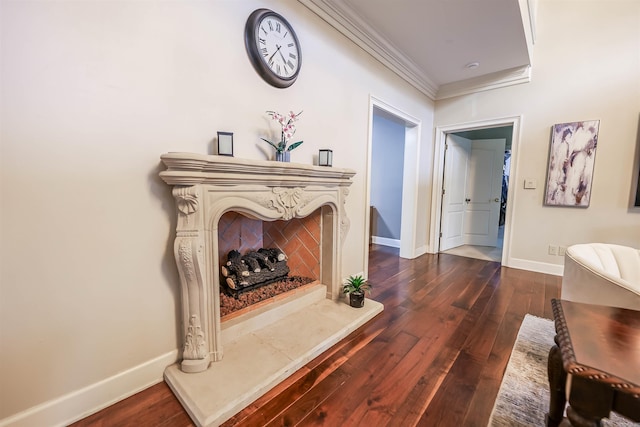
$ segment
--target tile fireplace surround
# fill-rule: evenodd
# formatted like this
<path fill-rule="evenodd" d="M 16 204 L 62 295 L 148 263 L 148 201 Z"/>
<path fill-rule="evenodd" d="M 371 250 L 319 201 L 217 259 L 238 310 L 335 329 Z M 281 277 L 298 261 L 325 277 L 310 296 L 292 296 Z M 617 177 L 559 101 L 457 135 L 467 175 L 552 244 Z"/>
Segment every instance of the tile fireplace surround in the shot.
<path fill-rule="evenodd" d="M 165 379 L 197 425 L 215 426 L 220 424 L 324 351 L 382 311 L 382 305 L 368 298 L 363 309 L 350 308 L 341 297 L 342 246 L 350 225 L 344 206 L 355 171 L 347 169 L 186 153 L 168 153 L 160 156 L 168 169 L 160 173 L 161 178 L 172 187 L 177 210 L 177 223 L 174 250 L 181 284 L 183 345 L 181 362 L 166 369 Z M 236 212 L 249 218 L 265 221 L 288 221 L 294 218 L 304 218 L 316 211 L 320 210 L 320 273 L 319 284 L 279 299 L 278 302 L 224 322 L 220 319 L 220 273 L 218 243 L 218 223 L 225 212 Z"/>

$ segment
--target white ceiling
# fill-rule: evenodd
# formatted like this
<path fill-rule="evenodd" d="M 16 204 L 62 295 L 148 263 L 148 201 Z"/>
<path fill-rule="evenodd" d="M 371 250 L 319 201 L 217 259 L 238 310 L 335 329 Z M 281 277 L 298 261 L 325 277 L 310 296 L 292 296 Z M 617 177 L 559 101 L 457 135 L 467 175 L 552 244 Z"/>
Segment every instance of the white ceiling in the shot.
<path fill-rule="evenodd" d="M 383 63 L 432 99 L 437 99 L 529 81 L 531 60 L 530 54 L 533 41 L 535 0 L 299 0 L 305 5 Z M 478 63 L 477 68 L 466 68 L 470 63 Z"/>

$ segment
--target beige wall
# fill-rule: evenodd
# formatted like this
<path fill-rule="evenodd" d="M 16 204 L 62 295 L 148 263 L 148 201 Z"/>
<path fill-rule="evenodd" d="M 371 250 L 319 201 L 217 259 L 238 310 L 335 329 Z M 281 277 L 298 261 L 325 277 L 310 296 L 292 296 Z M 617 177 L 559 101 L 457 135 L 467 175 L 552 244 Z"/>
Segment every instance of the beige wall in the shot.
<path fill-rule="evenodd" d="M 179 303 L 178 282 L 172 250 L 175 215 L 169 188 L 158 178 L 160 154 L 171 150 L 210 153 L 216 130 L 234 131 L 236 157 L 265 159 L 272 153 L 258 138 L 269 127 L 264 110 L 304 110 L 297 135 L 306 142 L 292 153 L 294 162 L 311 163 L 319 148 L 334 149 L 334 165 L 358 171 L 346 206 L 352 225 L 346 244 L 343 276 L 364 269 L 366 154 L 369 94 L 423 121 L 418 216 L 425 219 L 418 229 L 417 246 L 425 246 L 428 233 L 433 114 L 433 104 L 295 1 L 212 1 L 150 2 L 1 1 L 2 43 L 0 181 L 0 425 L 27 420 L 66 421 L 160 379 L 164 366 L 175 358 L 180 336 L 176 320 Z M 640 104 L 640 2 L 626 1 L 552 1 L 539 1 L 532 83 L 437 102 L 435 124 L 439 126 L 514 115 L 523 115 L 515 191 L 512 256 L 533 262 L 559 264 L 563 259 L 546 254 L 547 243 L 568 244 L 586 241 L 603 241 L 640 246 L 640 212 L 628 210 Z M 589 209 L 547 208 L 542 205 L 550 128 L 553 123 L 600 118 L 601 122 L 592 200 Z M 282 13 L 295 26 L 304 50 L 302 73 L 294 86 L 284 91 L 263 83 L 248 62 L 241 35 L 248 14 L 258 7 L 268 7 Z M 537 178 L 537 190 L 522 190 L 523 178 Z"/>
<path fill-rule="evenodd" d="M 217 130 L 233 131 L 236 157 L 266 160 L 272 153 L 260 139 L 269 127 L 264 110 L 304 110 L 297 135 L 306 142 L 293 152 L 293 161 L 311 164 L 320 147 L 334 149 L 334 166 L 354 168 L 357 172 L 346 207 L 352 224 L 345 246 L 344 276 L 364 270 L 366 153 L 370 94 L 423 121 L 419 217 L 428 218 L 429 180 L 432 147 L 433 103 L 383 67 L 296 1 L 40 1 L 1 1 L 2 57 L 1 223 L 0 260 L 0 425 L 21 420 L 36 426 L 64 422 L 161 379 L 163 367 L 175 360 L 180 334 L 176 320 L 180 300 L 173 251 L 174 207 L 170 189 L 159 178 L 160 154 L 170 151 L 209 153 Z M 263 82 L 249 64 L 243 42 L 243 27 L 250 12 L 264 6 L 282 13 L 296 29 L 303 48 L 303 68 L 296 85 L 283 91 Z M 418 246 L 427 242 L 427 221 L 418 227 Z"/>
<path fill-rule="evenodd" d="M 563 245 L 596 241 L 623 244 L 640 247 L 640 209 L 630 209 L 635 147 L 638 143 L 640 106 L 640 1 L 572 1 L 544 0 L 539 2 L 537 21 L 537 40 L 534 49 L 532 83 L 440 101 L 436 103 L 435 126 L 441 126 L 518 115 L 523 117 L 516 176 L 512 176 L 510 191 L 515 191 L 512 250 L 511 256 L 544 269 L 546 264 L 563 264 L 563 257 L 547 255 L 548 244 Z M 595 119 L 601 120 L 590 207 L 586 209 L 543 206 L 547 162 L 552 124 Z M 538 185 L 536 190 L 523 190 L 524 178 L 536 178 Z"/>

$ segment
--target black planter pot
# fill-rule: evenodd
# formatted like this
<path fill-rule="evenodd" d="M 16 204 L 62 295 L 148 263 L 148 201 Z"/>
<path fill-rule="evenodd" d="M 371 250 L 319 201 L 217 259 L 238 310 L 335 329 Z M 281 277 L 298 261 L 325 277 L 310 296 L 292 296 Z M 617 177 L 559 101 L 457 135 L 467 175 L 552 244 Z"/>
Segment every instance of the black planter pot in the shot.
<path fill-rule="evenodd" d="M 350 305 L 351 307 L 360 308 L 364 306 L 364 302 L 365 296 L 363 292 L 360 292 L 356 293 L 350 293 L 349 296 Z"/>

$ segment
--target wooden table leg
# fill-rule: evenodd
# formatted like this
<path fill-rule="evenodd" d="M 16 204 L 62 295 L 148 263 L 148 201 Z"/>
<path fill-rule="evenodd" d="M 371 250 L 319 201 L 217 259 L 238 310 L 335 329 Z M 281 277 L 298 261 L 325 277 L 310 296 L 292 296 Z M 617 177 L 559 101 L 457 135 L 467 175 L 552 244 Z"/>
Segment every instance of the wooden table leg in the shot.
<path fill-rule="evenodd" d="M 564 410 L 566 403 L 566 396 L 565 391 L 567 375 L 563 368 L 561 354 L 557 342 L 557 335 L 555 339 L 556 343 L 550 350 L 548 360 L 548 376 L 550 388 L 550 400 L 549 411 L 546 416 L 546 423 L 547 427 L 555 427 L 559 426 L 563 419 Z"/>
<path fill-rule="evenodd" d="M 570 421 L 570 425 L 574 427 L 600 427 L 601 423 L 600 422 L 600 418 L 595 419 L 593 418 L 584 417 L 576 411 L 569 405 L 567 408 L 567 417 Z"/>
<path fill-rule="evenodd" d="M 579 376 L 573 375 L 571 383 L 571 390 L 569 398 L 569 405 L 567 408 L 567 417 L 571 422 L 571 426 L 582 427 L 600 427 L 602 418 L 609 416 L 614 400 L 614 390 L 610 385 Z"/>

